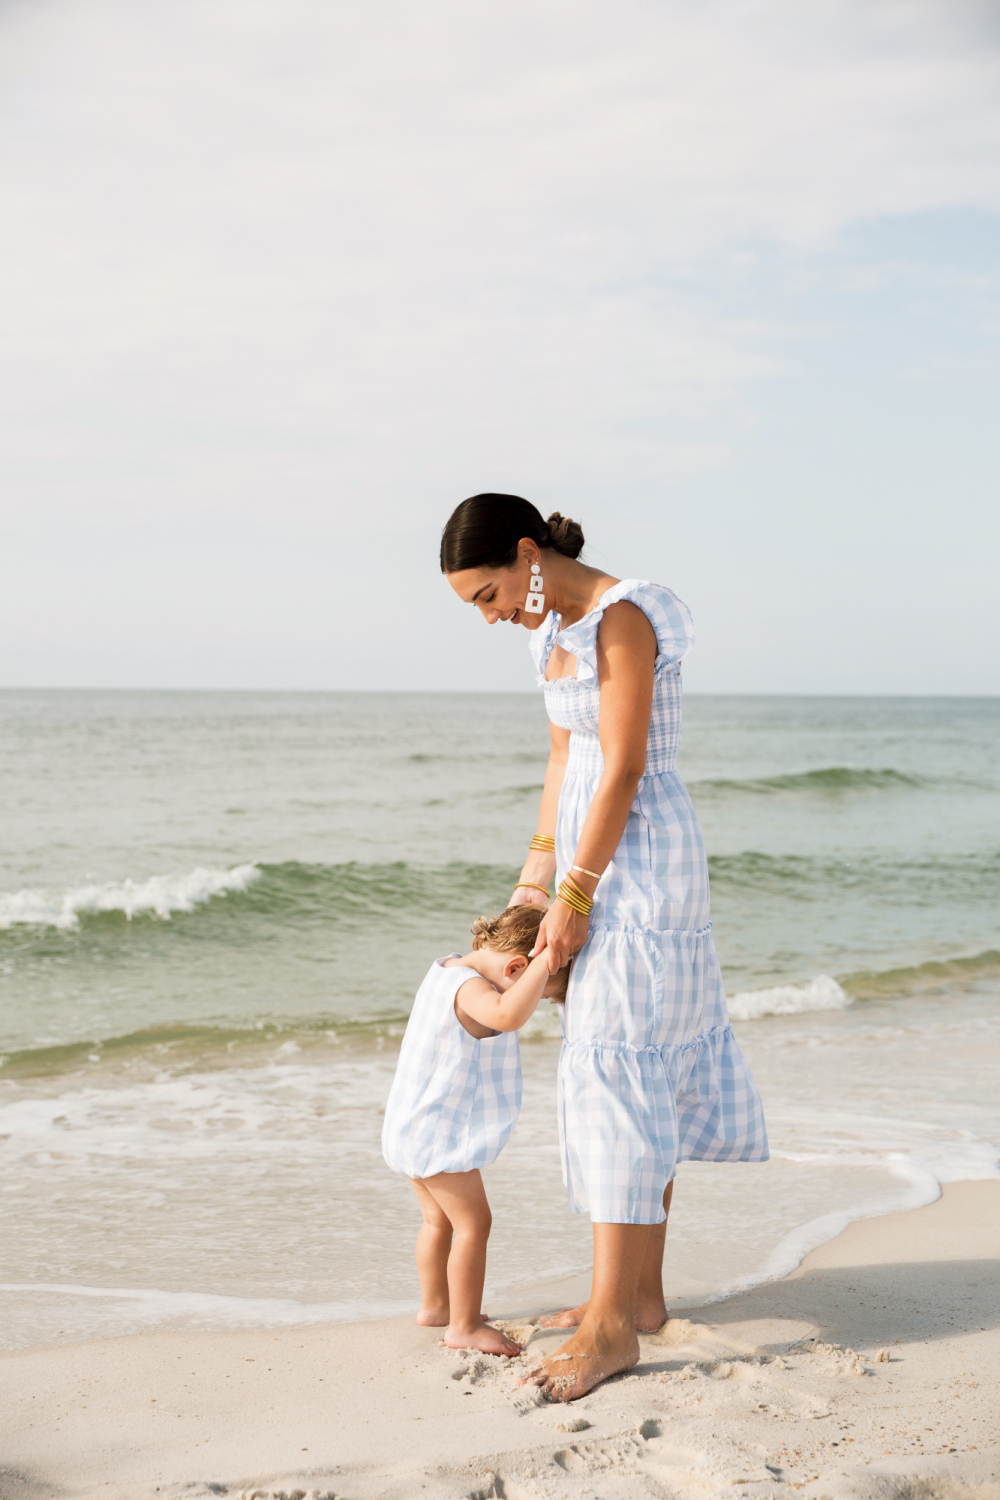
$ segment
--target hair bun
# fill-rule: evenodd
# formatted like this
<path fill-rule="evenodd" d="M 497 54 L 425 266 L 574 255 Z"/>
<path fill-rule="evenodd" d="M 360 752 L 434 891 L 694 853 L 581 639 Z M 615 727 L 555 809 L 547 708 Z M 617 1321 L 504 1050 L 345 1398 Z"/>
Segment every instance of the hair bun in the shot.
<path fill-rule="evenodd" d="M 496 926 L 496 918 L 492 919 L 486 916 L 481 916 L 476 918 L 472 925 L 471 930 L 474 951 L 482 947 L 494 933 Z"/>
<path fill-rule="evenodd" d="M 578 522 L 570 518 L 564 517 L 557 511 L 548 516 L 549 545 L 555 550 L 571 558 L 577 558 L 583 549 L 585 540 L 582 528 Z"/>

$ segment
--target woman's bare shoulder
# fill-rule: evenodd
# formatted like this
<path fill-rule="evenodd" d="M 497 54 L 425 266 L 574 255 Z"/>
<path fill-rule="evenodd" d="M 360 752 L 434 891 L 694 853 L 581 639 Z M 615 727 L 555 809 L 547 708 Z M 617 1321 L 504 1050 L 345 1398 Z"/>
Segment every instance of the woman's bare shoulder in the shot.
<path fill-rule="evenodd" d="M 628 645 L 652 643 L 656 648 L 656 632 L 650 620 L 641 607 L 628 600 L 618 600 L 606 606 L 598 630 L 598 640 L 605 649 L 610 645 L 619 643 Z"/>

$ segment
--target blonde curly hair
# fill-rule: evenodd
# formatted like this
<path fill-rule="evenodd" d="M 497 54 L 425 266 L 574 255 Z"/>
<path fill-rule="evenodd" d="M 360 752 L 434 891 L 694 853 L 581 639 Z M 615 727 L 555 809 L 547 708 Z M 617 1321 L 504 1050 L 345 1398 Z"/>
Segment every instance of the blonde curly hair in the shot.
<path fill-rule="evenodd" d="M 545 911 L 540 906 L 527 904 L 507 908 L 496 917 L 479 916 L 472 925 L 473 951 L 485 947 L 498 952 L 519 953 L 527 957 L 534 946 Z M 549 979 L 553 993 L 549 996 L 559 1004 L 565 1001 L 570 965 L 567 964 Z"/>

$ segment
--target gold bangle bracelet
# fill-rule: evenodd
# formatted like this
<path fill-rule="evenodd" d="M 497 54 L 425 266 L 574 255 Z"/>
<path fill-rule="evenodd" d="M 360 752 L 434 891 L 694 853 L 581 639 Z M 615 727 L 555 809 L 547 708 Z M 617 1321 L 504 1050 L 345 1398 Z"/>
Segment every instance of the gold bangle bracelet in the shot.
<path fill-rule="evenodd" d="M 562 900 L 567 904 L 578 910 L 586 910 L 586 903 L 582 902 L 573 892 L 560 886 L 557 894 L 557 898 Z"/>
<path fill-rule="evenodd" d="M 529 845 L 529 849 L 535 850 L 536 852 L 555 853 L 555 837 L 535 834 L 532 838 Z"/>
<path fill-rule="evenodd" d="M 560 885 L 557 895 L 569 906 L 583 915 L 589 916 L 593 909 L 595 903 L 584 893 L 568 877 Z"/>
<path fill-rule="evenodd" d="M 515 890 L 521 888 L 533 888 L 543 892 L 548 898 L 550 895 L 548 888 L 539 884 L 531 882 L 520 882 L 515 885 Z"/>
<path fill-rule="evenodd" d="M 574 863 L 571 868 L 579 871 L 599 881 L 602 877 L 600 875 L 578 864 Z"/>
<path fill-rule="evenodd" d="M 575 880 L 571 875 L 567 874 L 564 881 L 581 899 L 593 905 L 593 899 Z"/>

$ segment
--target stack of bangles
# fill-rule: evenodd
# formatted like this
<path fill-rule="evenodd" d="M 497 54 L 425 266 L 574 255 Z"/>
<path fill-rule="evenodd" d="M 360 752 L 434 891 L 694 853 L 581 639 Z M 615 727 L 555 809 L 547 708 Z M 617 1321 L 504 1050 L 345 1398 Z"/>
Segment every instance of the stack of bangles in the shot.
<path fill-rule="evenodd" d="M 589 917 L 594 907 L 595 903 L 576 882 L 569 874 L 560 885 L 556 896 L 575 911 Z"/>
<path fill-rule="evenodd" d="M 560 884 L 557 894 L 557 899 L 561 899 L 575 911 L 589 917 L 596 903 L 579 885 L 570 874 Z M 529 847 L 531 851 L 548 854 L 555 854 L 555 836 L 536 833 L 532 838 Z M 522 881 L 514 889 L 525 887 L 538 890 L 549 896 L 548 888 L 537 883 Z M 597 873 L 575 863 L 572 867 L 599 881 L 600 877 Z"/>

